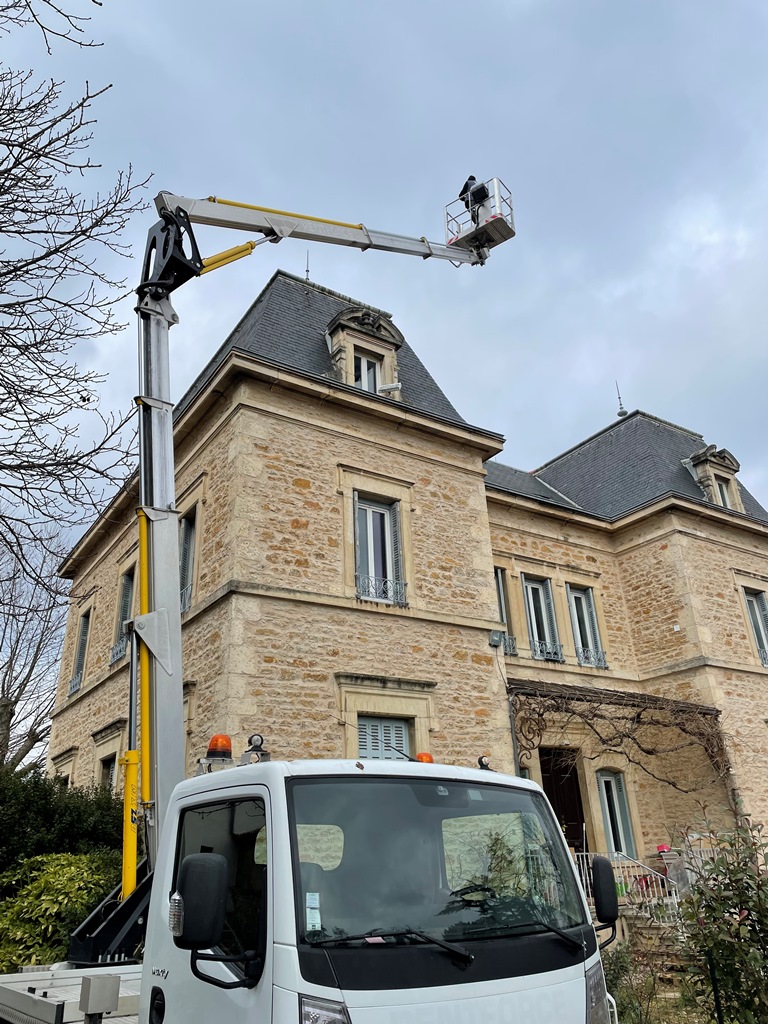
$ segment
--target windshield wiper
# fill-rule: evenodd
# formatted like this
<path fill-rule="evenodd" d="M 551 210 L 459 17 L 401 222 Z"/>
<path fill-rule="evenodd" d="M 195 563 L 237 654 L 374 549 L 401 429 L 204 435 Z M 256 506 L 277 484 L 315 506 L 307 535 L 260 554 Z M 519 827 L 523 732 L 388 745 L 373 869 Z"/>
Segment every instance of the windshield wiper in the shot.
<path fill-rule="evenodd" d="M 530 927 L 532 925 L 537 925 L 543 928 L 547 931 L 557 935 L 561 938 L 572 948 L 586 954 L 586 944 L 584 940 L 579 940 L 575 938 L 559 928 L 539 918 L 533 918 L 526 922 L 518 922 L 510 925 L 509 927 L 516 928 Z"/>
<path fill-rule="evenodd" d="M 411 929 L 387 931 L 373 930 L 365 933 L 327 937 L 316 940 L 308 940 L 305 935 L 305 940 L 311 946 L 330 945 L 340 945 L 349 941 L 359 941 L 376 938 L 401 938 L 416 937 L 427 943 L 435 945 L 460 958 L 468 964 L 473 962 L 475 956 L 462 946 L 443 939 L 437 938 L 424 932 Z"/>

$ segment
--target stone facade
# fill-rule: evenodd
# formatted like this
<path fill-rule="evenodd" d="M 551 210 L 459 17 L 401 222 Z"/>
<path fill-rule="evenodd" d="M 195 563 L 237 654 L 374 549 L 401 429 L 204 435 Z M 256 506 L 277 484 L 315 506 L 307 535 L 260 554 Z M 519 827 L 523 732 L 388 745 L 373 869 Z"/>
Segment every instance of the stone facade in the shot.
<path fill-rule="evenodd" d="M 768 802 L 762 784 L 768 765 L 768 668 L 763 667 L 744 594 L 768 589 L 768 526 L 742 511 L 669 495 L 613 520 L 488 484 L 484 463 L 501 450 L 501 440 L 488 432 L 416 407 L 397 376 L 408 358 L 394 324 L 366 342 L 380 363 L 392 401 L 349 386 L 358 337 L 337 321 L 328 336 L 333 358 L 325 378 L 296 366 L 278 366 L 234 348 L 220 356 L 208 379 L 183 400 L 176 420 L 177 509 L 194 523 L 190 608 L 182 614 L 187 770 L 203 755 L 211 732 L 229 732 L 236 751 L 258 730 L 276 757 L 358 757 L 358 718 L 406 722 L 410 751 L 427 750 L 440 762 L 471 765 L 485 752 L 498 770 L 515 770 L 512 731 L 508 693 L 584 693 L 602 707 L 622 693 L 653 716 L 665 699 L 721 725 L 724 761 L 697 743 L 673 745 L 652 730 L 641 737 L 656 758 L 628 757 L 626 744 L 600 748 L 587 718 L 550 714 L 533 743 L 517 736 L 521 766 L 551 789 L 556 752 L 569 753 L 581 807 L 583 843 L 589 851 L 612 849 L 619 826 L 610 820 L 606 785 L 615 787 L 637 859 L 649 858 L 674 828 L 691 828 L 705 804 L 710 818 L 725 820 L 735 796 L 757 817 L 768 821 Z M 50 747 L 50 768 L 78 784 L 100 782 L 110 759 L 126 751 L 128 656 L 115 656 L 121 579 L 137 564 L 136 492 L 128 487 L 77 545 L 63 568 L 74 584 Z M 359 591 L 356 510 L 359 498 L 397 509 L 405 600 L 372 599 Z M 544 660 L 534 649 L 525 581 L 547 582 L 561 658 Z M 573 592 L 590 595 L 605 668 L 586 663 L 577 642 Z M 85 667 L 79 686 L 72 685 L 78 663 Z M 87 647 L 82 646 L 84 616 L 88 618 Z"/>

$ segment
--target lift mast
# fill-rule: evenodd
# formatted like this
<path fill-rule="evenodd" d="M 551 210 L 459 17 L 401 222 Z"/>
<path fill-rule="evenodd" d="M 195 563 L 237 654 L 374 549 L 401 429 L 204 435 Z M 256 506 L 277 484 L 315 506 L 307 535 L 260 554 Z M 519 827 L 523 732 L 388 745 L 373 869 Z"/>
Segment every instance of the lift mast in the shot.
<path fill-rule="evenodd" d="M 140 606 L 131 631 L 131 701 L 125 789 L 126 794 L 123 869 L 123 899 L 135 888 L 137 793 L 137 717 L 141 723 L 141 800 L 146 814 L 149 863 L 154 866 L 158 837 L 173 787 L 185 777 L 184 752 L 178 517 L 176 505 L 168 335 L 178 319 L 168 296 L 187 281 L 247 255 L 259 244 L 290 238 L 446 260 L 455 264 L 484 265 L 490 249 L 515 235 L 510 193 L 498 178 L 480 183 L 446 208 L 446 244 L 368 229 L 363 225 L 298 214 L 215 198 L 193 199 L 161 191 L 155 201 L 161 219 L 150 230 L 138 294 L 140 394 L 136 400 L 139 410 L 139 542 Z M 202 260 L 192 228 L 194 223 L 255 233 L 261 237 Z"/>

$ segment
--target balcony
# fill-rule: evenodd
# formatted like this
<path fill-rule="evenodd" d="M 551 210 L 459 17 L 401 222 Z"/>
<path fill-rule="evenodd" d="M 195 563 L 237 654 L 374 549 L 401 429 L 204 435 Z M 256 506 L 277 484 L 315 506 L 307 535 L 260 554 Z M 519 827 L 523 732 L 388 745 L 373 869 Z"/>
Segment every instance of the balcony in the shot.
<path fill-rule="evenodd" d="M 602 669 L 607 669 L 607 663 L 605 651 L 597 649 L 578 647 L 575 648 L 579 665 Z"/>
<path fill-rule="evenodd" d="M 71 696 L 78 692 L 81 687 L 83 674 L 81 670 L 73 676 L 69 682 L 68 686 L 67 697 Z"/>
<path fill-rule="evenodd" d="M 503 637 L 503 650 L 505 656 L 517 656 L 518 654 L 517 642 L 515 637 L 504 632 Z"/>
<path fill-rule="evenodd" d="M 127 648 L 128 639 L 127 635 L 122 635 L 113 646 L 111 650 L 109 662 L 110 667 L 125 656 Z"/>
<path fill-rule="evenodd" d="M 544 660 L 562 663 L 564 661 L 562 644 L 538 640 L 531 640 L 531 650 L 533 658 L 537 660 Z"/>
<path fill-rule="evenodd" d="M 369 575 L 355 574 L 357 599 L 363 599 L 387 602 L 400 607 L 406 606 L 405 595 L 405 582 L 388 578 L 381 578 Z"/>

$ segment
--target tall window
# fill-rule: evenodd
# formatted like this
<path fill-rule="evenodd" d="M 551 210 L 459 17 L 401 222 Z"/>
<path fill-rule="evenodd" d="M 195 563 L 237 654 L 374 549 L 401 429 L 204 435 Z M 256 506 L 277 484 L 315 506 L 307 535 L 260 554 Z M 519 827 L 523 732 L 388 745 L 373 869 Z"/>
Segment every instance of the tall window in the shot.
<path fill-rule="evenodd" d="M 562 646 L 558 641 L 557 627 L 550 579 L 536 579 L 521 574 L 532 655 L 535 659 L 563 662 Z"/>
<path fill-rule="evenodd" d="M 764 667 L 768 667 L 768 603 L 765 592 L 746 589 L 744 591 L 749 616 L 761 662 Z"/>
<path fill-rule="evenodd" d="M 118 616 L 116 631 L 116 638 L 110 656 L 110 665 L 115 663 L 125 655 L 127 646 L 127 634 L 125 628 L 125 622 L 131 618 L 133 603 L 135 572 L 133 565 L 129 570 L 122 574 L 120 582 Z"/>
<path fill-rule="evenodd" d="M 91 615 L 91 611 L 89 608 L 80 618 L 79 623 L 73 675 L 69 683 L 68 690 L 68 696 L 76 693 L 81 687 L 85 665 Z"/>
<path fill-rule="evenodd" d="M 494 573 L 499 616 L 504 628 L 504 654 L 509 655 L 517 655 L 517 650 L 516 640 L 512 632 L 509 621 L 507 591 L 506 570 L 501 567 L 494 567 Z"/>
<path fill-rule="evenodd" d="M 566 585 L 573 630 L 576 654 L 580 665 L 606 669 L 606 657 L 601 645 L 595 608 L 594 594 L 592 588 L 583 588 Z"/>
<path fill-rule="evenodd" d="M 356 563 L 355 567 L 356 591 L 358 598 L 382 601 L 401 606 L 405 606 L 405 584 L 403 577 L 399 502 L 382 502 L 362 497 L 355 492 L 353 498 L 354 506 Z"/>
<path fill-rule="evenodd" d="M 407 760 L 410 754 L 409 743 L 408 724 L 406 720 L 382 717 L 366 716 L 358 716 L 358 756 L 362 759 Z"/>
<path fill-rule="evenodd" d="M 354 383 L 356 387 L 371 393 L 376 394 L 381 383 L 381 370 L 382 362 L 381 358 L 365 353 L 359 350 L 355 350 L 354 359 Z"/>
<path fill-rule="evenodd" d="M 116 753 L 100 760 L 100 786 L 107 788 L 114 793 L 115 785 L 116 765 L 117 759 Z"/>
<path fill-rule="evenodd" d="M 196 525 L 196 507 L 193 507 L 180 521 L 179 527 L 180 531 L 179 538 L 180 562 L 180 595 L 181 611 L 186 612 L 191 606 L 195 549 Z"/>
<path fill-rule="evenodd" d="M 609 855 L 621 853 L 635 860 L 636 850 L 631 825 L 624 778 L 620 772 L 600 771 L 597 775 L 597 779 Z"/>

